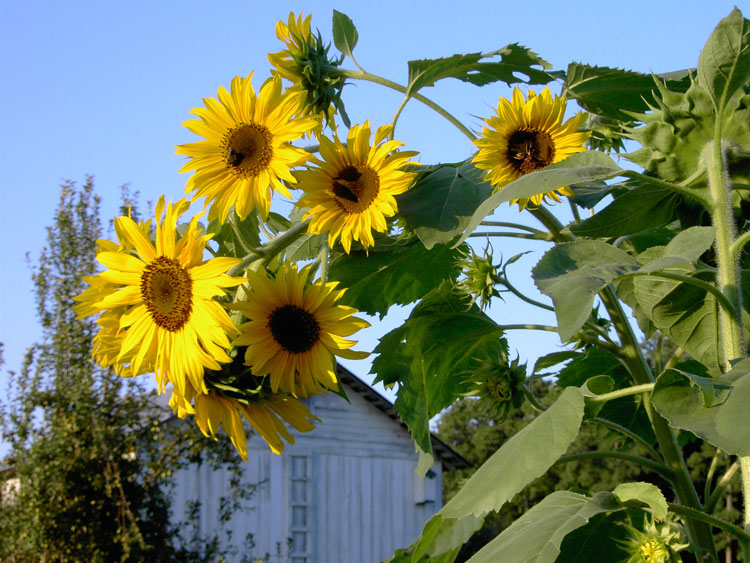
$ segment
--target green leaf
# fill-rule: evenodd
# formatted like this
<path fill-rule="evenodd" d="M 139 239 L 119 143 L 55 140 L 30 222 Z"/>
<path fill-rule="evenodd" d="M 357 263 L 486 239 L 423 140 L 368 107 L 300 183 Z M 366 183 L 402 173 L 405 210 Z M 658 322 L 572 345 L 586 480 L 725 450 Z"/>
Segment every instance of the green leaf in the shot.
<path fill-rule="evenodd" d="M 727 102 L 739 88 L 750 80 L 750 21 L 744 19 L 740 10 L 735 7 L 730 14 L 721 21 L 713 31 L 700 54 L 698 62 L 698 80 L 707 89 L 711 96 L 715 106 L 719 112 L 723 111 Z"/>
<path fill-rule="evenodd" d="M 750 402 L 750 358 L 737 363 L 732 370 L 721 377 L 707 381 L 697 376 L 676 370 L 667 370 L 658 378 L 650 401 L 660 414 L 669 421 L 671 426 L 687 430 L 732 455 L 745 456 L 750 455 L 750 425 L 745 423 Z M 714 388 L 707 393 L 708 385 Z M 711 394 L 716 398 L 711 401 Z"/>
<path fill-rule="evenodd" d="M 584 353 L 580 354 L 561 371 L 558 377 L 558 383 L 561 387 L 574 386 L 579 387 L 585 385 L 586 381 L 593 376 L 606 375 L 614 379 L 614 389 L 620 389 L 632 385 L 632 379 L 628 371 L 614 354 L 596 347 L 592 347 Z M 599 418 L 604 418 L 627 428 L 640 436 L 649 443 L 654 443 L 656 439 L 649 419 L 644 407 L 644 395 L 638 394 L 606 402 L 598 413 Z"/>
<path fill-rule="evenodd" d="M 596 294 L 621 275 L 637 270 L 641 264 L 625 252 L 601 241 L 591 240 L 559 244 L 548 251 L 531 272 L 538 289 L 553 300 L 561 340 L 565 342 L 570 340 L 589 317 Z"/>
<path fill-rule="evenodd" d="M 408 62 L 409 75 L 408 92 L 412 95 L 422 88 L 432 86 L 438 81 L 445 78 L 454 78 L 480 86 L 498 81 L 502 81 L 509 85 L 518 83 L 533 84 L 547 84 L 555 78 L 549 73 L 536 67 L 548 70 L 552 65 L 528 49 L 515 43 L 484 56 L 480 53 L 462 54 L 436 59 L 413 60 Z M 502 59 L 498 62 L 480 62 L 481 59 L 491 57 L 499 54 Z M 526 79 L 517 77 L 519 73 L 526 75 Z"/>
<path fill-rule="evenodd" d="M 479 516 L 498 509 L 529 483 L 544 473 L 567 449 L 578 434 L 583 414 L 584 404 L 582 392 L 576 388 L 566 388 L 552 406 L 512 437 L 475 472 L 462 488 L 440 511 L 444 518 L 460 518 L 469 514 Z"/>
<path fill-rule="evenodd" d="M 293 262 L 315 259 L 320 251 L 324 235 L 316 234 L 312 235 L 308 234 L 303 234 L 294 241 L 286 248 L 284 252 L 286 260 Z"/>
<path fill-rule="evenodd" d="M 625 541 L 628 537 L 627 529 L 622 525 L 625 513 L 621 511 L 610 514 L 600 514 L 595 516 L 585 525 L 567 534 L 560 547 L 560 554 L 557 561 L 561 563 L 565 562 L 586 563 L 596 563 L 620 561 L 626 560 L 628 556 L 619 543 Z"/>
<path fill-rule="evenodd" d="M 599 401 L 592 401 L 590 399 L 609 392 L 613 390 L 615 382 L 613 378 L 607 375 L 596 375 L 587 379 L 585 384 L 580 388 L 585 400 L 585 414 L 587 418 L 596 417 L 601 410 L 605 406 L 605 402 Z"/>
<path fill-rule="evenodd" d="M 352 58 L 352 53 L 358 41 L 358 32 L 352 20 L 346 15 L 334 9 L 333 12 L 333 34 L 334 44 L 340 52 Z"/>
<path fill-rule="evenodd" d="M 698 287 L 673 280 L 651 276 L 637 276 L 633 281 L 633 290 L 640 308 L 635 312 L 646 317 L 659 329 L 696 359 L 708 367 L 712 372 L 720 373 L 718 352 L 719 346 L 717 307 L 716 299 L 713 295 Z M 693 274 L 695 269 L 691 264 L 673 266 L 672 271 L 685 275 Z M 651 249 L 653 255 L 657 249 Z"/>
<path fill-rule="evenodd" d="M 563 96 L 575 99 L 580 106 L 590 112 L 616 119 L 626 121 L 634 119 L 627 112 L 641 113 L 649 110 L 649 104 L 655 105 L 653 91 L 657 88 L 651 75 L 620 69 L 587 65 L 579 63 L 571 63 L 568 67 L 566 81 Z M 674 73 L 655 77 L 665 79 L 670 90 L 678 92 L 685 92 L 691 84 L 687 70 L 674 77 Z"/>
<path fill-rule="evenodd" d="M 698 261 L 701 255 L 713 246 L 715 238 L 715 228 L 694 226 L 686 229 L 677 234 L 666 246 L 663 251 L 663 256 L 647 262 L 639 271 L 647 273 L 655 272 L 662 269 L 683 264 L 690 264 Z"/>
<path fill-rule="evenodd" d="M 647 184 L 638 186 L 615 198 L 613 202 L 590 218 L 578 224 L 571 225 L 570 231 L 577 236 L 593 238 L 607 238 L 624 236 L 661 226 L 671 221 L 677 201 L 677 196 L 669 190 Z"/>
<path fill-rule="evenodd" d="M 588 378 L 598 375 L 610 375 L 616 371 L 624 369 L 618 358 L 610 352 L 597 347 L 591 347 L 583 353 L 575 353 L 575 358 L 565 367 L 559 372 L 557 384 L 562 387 L 568 387 L 572 386 L 579 387 L 583 386 Z"/>
<path fill-rule="evenodd" d="M 536 360 L 532 373 L 532 375 L 559 364 L 574 358 L 580 355 L 578 352 L 572 351 L 563 351 L 561 352 L 554 352 L 541 357 Z"/>
<path fill-rule="evenodd" d="M 666 518 L 668 510 L 668 504 L 661 490 L 653 484 L 644 482 L 632 482 L 630 483 L 623 483 L 619 485 L 613 490 L 613 494 L 623 503 L 632 500 L 637 500 L 646 504 L 652 509 L 654 517 L 658 520 L 662 520 Z"/>
<path fill-rule="evenodd" d="M 442 165 L 420 177 L 412 188 L 396 198 L 400 215 L 415 232 L 426 248 L 430 249 L 437 244 L 451 242 L 466 229 L 469 220 L 481 203 L 491 195 L 492 187 L 484 181 L 484 173 L 467 161 L 458 166 L 450 165 Z"/>
<path fill-rule="evenodd" d="M 458 531 L 470 529 L 478 518 L 483 518 L 488 512 L 499 509 L 532 481 L 545 473 L 560 456 L 564 454 L 578 433 L 583 416 L 584 402 L 580 389 L 571 387 L 565 390 L 551 407 L 503 444 L 468 480 L 457 494 L 427 523 L 414 553 L 436 555 L 456 547 L 465 534 Z"/>
<path fill-rule="evenodd" d="M 328 279 L 341 282 L 341 287 L 348 288 L 341 302 L 371 315 L 379 314 L 382 319 L 391 305 L 398 304 L 402 305 L 415 302 L 446 279 L 455 280 L 461 271 L 458 261 L 461 255 L 460 250 L 447 247 L 443 245 L 428 251 L 423 245 L 416 241 L 407 247 L 396 247 L 390 252 L 354 252 L 340 257 L 331 266 Z"/>
<path fill-rule="evenodd" d="M 584 525 L 597 515 L 623 509 L 612 492 L 600 492 L 591 498 L 568 491 L 558 491 L 549 495 L 523 515 L 472 557 L 468 563 L 494 563 L 506 561 L 516 563 L 553 563 L 560 553 L 560 547 L 566 535 Z"/>
<path fill-rule="evenodd" d="M 609 156 L 597 151 L 585 151 L 573 155 L 560 162 L 548 166 L 541 170 L 525 175 L 501 188 L 480 204 L 471 217 L 462 236 L 458 242 L 464 241 L 475 228 L 501 204 L 515 199 L 526 198 L 558 189 L 567 185 L 611 178 L 617 175 L 622 171 Z"/>
<path fill-rule="evenodd" d="M 405 324 L 385 336 L 374 351 L 380 355 L 373 362 L 373 369 L 378 375 L 375 382 L 402 383 L 394 406 L 412 433 L 415 440 L 424 451 L 430 452 L 429 419 L 451 404 L 463 391 L 463 382 L 475 366 L 478 359 L 499 354 L 507 345 L 502 338 L 503 330 L 476 306 L 471 304 L 470 298 L 454 292 L 452 283 L 444 281 L 442 285 L 428 293 L 414 309 Z"/>

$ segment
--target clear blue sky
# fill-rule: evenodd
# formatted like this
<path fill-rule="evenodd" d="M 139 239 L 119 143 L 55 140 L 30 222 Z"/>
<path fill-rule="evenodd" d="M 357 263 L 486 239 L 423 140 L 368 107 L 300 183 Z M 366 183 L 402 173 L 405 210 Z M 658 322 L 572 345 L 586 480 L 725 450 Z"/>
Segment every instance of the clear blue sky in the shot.
<path fill-rule="evenodd" d="M 358 27 L 360 38 L 354 54 L 367 71 L 405 82 L 407 60 L 495 50 L 513 41 L 528 46 L 560 69 L 572 61 L 658 72 L 694 67 L 699 52 L 715 24 L 733 8 L 733 1 L 529 2 L 482 1 L 478 2 L 413 1 L 349 2 L 168 1 L 92 2 L 30 1 L 1 3 L 0 14 L 1 137 L 0 236 L 3 263 L 0 278 L 0 341 L 5 343 L 6 370 L 19 368 L 24 351 L 39 336 L 26 253 L 31 253 L 32 263 L 45 239 L 45 227 L 51 223 L 62 178 L 82 182 L 87 174 L 94 175 L 106 222 L 116 211 L 121 183 L 141 192 L 141 202 L 155 201 L 161 193 L 174 199 L 182 197 L 186 176 L 177 174 L 183 158 L 174 154 L 174 144 L 196 140 L 181 124 L 204 97 L 216 96 L 217 87 L 255 68 L 257 84 L 268 76 L 267 52 L 276 52 L 283 45 L 275 37 L 275 23 L 293 11 L 309 13 L 325 38 L 331 40 L 332 8 L 348 13 Z M 396 137 L 420 153 L 421 163 L 464 160 L 473 150 L 465 137 L 414 101 L 401 117 Z M 507 89 L 502 83 L 479 89 L 454 80 L 423 91 L 476 130 Z M 401 96 L 374 85 L 357 84 L 344 90 L 351 120 L 389 123 Z M 559 343 L 553 334 L 512 333 L 511 344 L 525 360 L 554 349 Z M 549 316 L 529 316 L 510 299 L 492 310 L 502 322 L 554 322 Z M 388 326 L 378 324 L 361 336 L 361 348 L 371 350 Z M 517 263 L 514 271 L 523 278 L 539 256 Z M 369 370 L 369 362 L 350 362 L 346 365 L 363 377 Z M 508 258 L 520 248 L 495 244 L 495 252 Z M 499 215 L 516 221 L 518 212 L 505 208 Z M 0 374 L 0 395 L 6 395 L 5 373 Z"/>

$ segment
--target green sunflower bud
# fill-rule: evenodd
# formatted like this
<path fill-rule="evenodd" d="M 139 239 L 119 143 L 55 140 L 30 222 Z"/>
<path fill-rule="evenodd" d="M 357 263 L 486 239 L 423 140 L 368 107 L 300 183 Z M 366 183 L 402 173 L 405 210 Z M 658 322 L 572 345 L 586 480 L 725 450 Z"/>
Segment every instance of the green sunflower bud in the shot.
<path fill-rule="evenodd" d="M 269 61 L 275 68 L 274 72 L 295 84 L 294 88 L 298 88 L 305 92 L 305 100 L 302 110 L 304 114 L 324 115 L 329 124 L 334 128 L 333 120 L 337 109 L 346 126 L 351 126 L 341 98 L 341 92 L 345 84 L 345 77 L 339 68 L 345 57 L 333 58 L 329 55 L 330 45 L 325 45 L 319 31 L 316 36 L 311 31 L 309 15 L 303 20 L 301 13 L 296 19 L 293 13 L 289 17 L 288 23 L 278 22 L 276 30 L 278 38 L 286 44 L 287 49 L 268 55 Z"/>
<path fill-rule="evenodd" d="M 526 379 L 526 364 L 519 364 L 518 357 L 510 363 L 507 353 L 503 350 L 495 357 L 481 360 L 478 367 L 467 381 L 469 388 L 465 395 L 479 398 L 480 403 L 490 415 L 500 420 L 504 419 L 512 409 L 520 408 L 524 401 L 523 384 Z"/>
<path fill-rule="evenodd" d="M 716 114 L 708 92 L 694 79 L 685 93 L 672 92 L 656 78 L 656 106 L 651 106 L 651 112 L 639 114 L 633 113 L 633 117 L 644 125 L 637 128 L 630 128 L 628 136 L 639 142 L 643 147 L 625 157 L 641 166 L 648 172 L 668 181 L 699 189 L 708 187 L 701 154 L 705 147 L 713 141 L 716 129 Z M 741 199 L 750 200 L 750 134 L 750 85 L 746 84 L 728 101 L 721 126 L 723 147 L 727 153 L 730 179 L 738 189 L 733 194 L 735 206 L 739 205 Z"/>
<path fill-rule="evenodd" d="M 501 297 L 495 286 L 501 283 L 502 278 L 498 272 L 499 265 L 492 265 L 493 256 L 488 246 L 484 250 L 484 255 L 479 255 L 471 249 L 464 253 L 459 262 L 465 277 L 457 283 L 456 288 L 459 292 L 467 296 L 471 296 L 471 304 L 478 302 L 482 309 L 488 307 L 493 297 Z"/>
<path fill-rule="evenodd" d="M 681 559 L 677 552 L 689 546 L 684 531 L 678 524 L 667 522 L 657 524 L 652 520 L 646 520 L 643 531 L 630 526 L 626 526 L 630 537 L 626 540 L 620 542 L 623 548 L 630 556 L 625 563 L 679 563 Z"/>

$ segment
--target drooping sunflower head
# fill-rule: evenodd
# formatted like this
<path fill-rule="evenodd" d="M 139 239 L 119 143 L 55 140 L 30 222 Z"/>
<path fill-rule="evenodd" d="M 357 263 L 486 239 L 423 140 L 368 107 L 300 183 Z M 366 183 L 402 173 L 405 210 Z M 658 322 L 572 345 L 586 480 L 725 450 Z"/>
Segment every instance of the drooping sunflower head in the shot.
<path fill-rule="evenodd" d="M 406 165 L 418 163 L 408 160 L 418 153 L 409 151 L 395 151 L 404 144 L 395 140 L 385 141 L 391 130 L 391 126 L 382 126 L 375 132 L 374 141 L 370 146 L 371 129 L 368 121 L 363 124 L 355 126 L 349 130 L 346 144 L 341 143 L 338 138 L 330 139 L 321 136 L 320 159 L 313 159 L 314 165 L 296 173 L 304 193 L 296 205 L 300 208 L 308 208 L 303 219 L 311 218 L 308 229 L 310 233 L 327 233 L 330 246 L 339 238 L 345 251 L 349 254 L 353 240 L 359 241 L 365 249 L 374 245 L 372 231 L 385 232 L 389 229 L 385 218 L 394 216 L 398 210 L 395 196 L 406 191 L 412 183 L 416 174 L 403 170 Z"/>
<path fill-rule="evenodd" d="M 175 413 L 183 419 L 189 414 L 194 415 L 197 426 L 205 436 L 215 439 L 221 426 L 241 457 L 247 462 L 247 439 L 243 419 L 247 420 L 255 431 L 265 440 L 273 453 L 280 454 L 285 447 L 282 437 L 291 445 L 296 442 L 284 423 L 288 424 L 300 432 L 308 432 L 314 429 L 313 421 L 319 421 L 302 402 L 288 395 L 264 393 L 253 395 L 244 395 L 240 398 L 227 395 L 216 389 L 210 388 L 204 393 L 199 393 L 188 384 L 185 395 L 181 395 L 175 388 L 170 399 L 170 405 Z"/>
<path fill-rule="evenodd" d="M 503 98 L 498 99 L 497 115 L 484 120 L 486 124 L 480 137 L 473 143 L 480 148 L 472 160 L 479 169 L 487 171 L 487 179 L 497 190 L 526 174 L 542 169 L 550 164 L 562 161 L 570 155 L 584 150 L 584 144 L 591 132 L 578 132 L 583 119 L 582 112 L 563 122 L 567 101 L 557 96 L 552 96 L 548 87 L 538 95 L 529 90 L 526 100 L 520 89 L 515 87 L 511 102 Z M 529 198 L 514 200 L 522 210 L 530 203 L 538 206 L 546 197 L 560 202 L 558 194 L 570 196 L 574 193 L 568 186 Z"/>
<path fill-rule="evenodd" d="M 181 237 L 177 235 L 177 221 L 190 205 L 184 200 L 166 205 L 162 196 L 156 207 L 155 245 L 150 239 L 146 230 L 128 217 L 120 217 L 114 222 L 119 243 L 100 244 L 97 259 L 107 270 L 88 280 L 91 287 L 77 297 L 76 311 L 81 318 L 101 311 L 99 320 L 100 332 L 95 338 L 93 355 L 103 366 L 110 366 L 123 375 L 136 375 L 149 372 L 155 373 L 161 392 L 169 381 L 183 394 L 188 381 L 195 389 L 204 390 L 203 368 L 218 369 L 219 363 L 231 360 L 225 350 L 231 347 L 228 336 L 236 333 L 235 327 L 221 304 L 213 298 L 224 296 L 224 288 L 240 285 L 246 279 L 230 277 L 224 273 L 241 260 L 233 258 L 217 258 L 203 262 L 203 254 L 209 235 L 204 235 L 197 223 L 201 213 L 192 218 Z"/>
<path fill-rule="evenodd" d="M 506 349 L 502 348 L 496 356 L 482 359 L 470 378 L 466 381 L 470 388 L 464 395 L 478 398 L 482 407 L 495 418 L 500 420 L 504 419 L 511 410 L 520 408 L 525 399 L 523 392 L 523 384 L 526 378 L 526 364 L 520 364 L 518 358 L 510 362 Z"/>
<path fill-rule="evenodd" d="M 228 93 L 224 87 L 218 89 L 217 99 L 204 98 L 205 106 L 191 110 L 199 118 L 186 121 L 183 125 L 205 140 L 177 146 L 176 154 L 187 155 L 190 159 L 179 172 L 195 171 L 186 184 L 186 193 L 194 191 L 193 199 L 205 197 L 207 205 L 211 204 L 209 219 L 219 218 L 223 222 L 233 204 L 238 217 L 244 218 L 255 208 L 264 219 L 268 215 L 273 190 L 287 197 L 291 197 L 283 181 L 292 183 L 296 181 L 290 169 L 305 162 L 308 153 L 290 144 L 317 126 L 317 119 L 310 117 L 295 117 L 304 93 L 282 93 L 280 76 L 265 82 L 257 95 L 252 85 L 251 74 L 247 78 L 235 77 Z"/>
<path fill-rule="evenodd" d="M 351 359 L 361 359 L 369 354 L 349 349 L 357 342 L 344 338 L 368 326 L 367 322 L 354 316 L 357 310 L 336 303 L 345 291 L 335 289 L 337 282 L 325 283 L 307 283 L 311 268 L 305 267 L 299 272 L 295 264 L 281 266 L 273 279 L 262 273 L 248 272 L 248 300 L 233 304 L 232 308 L 240 311 L 250 320 L 239 327 L 241 335 L 234 341 L 235 345 L 246 346 L 245 362 L 257 376 L 269 376 L 271 391 L 281 390 L 298 397 L 305 397 L 338 387 L 335 369 L 335 356 Z"/>
<path fill-rule="evenodd" d="M 322 114 L 332 126 L 336 107 L 342 107 L 341 92 L 345 83 L 345 78 L 339 69 L 342 59 L 332 59 L 329 54 L 330 46 L 324 44 L 319 32 L 316 36 L 311 30 L 311 15 L 304 18 L 301 13 L 296 17 L 294 13 L 290 13 L 287 24 L 280 20 L 276 27 L 276 35 L 287 46 L 284 50 L 268 55 L 269 62 L 275 67 L 274 73 L 292 82 L 296 88 L 304 93 L 303 114 Z"/>

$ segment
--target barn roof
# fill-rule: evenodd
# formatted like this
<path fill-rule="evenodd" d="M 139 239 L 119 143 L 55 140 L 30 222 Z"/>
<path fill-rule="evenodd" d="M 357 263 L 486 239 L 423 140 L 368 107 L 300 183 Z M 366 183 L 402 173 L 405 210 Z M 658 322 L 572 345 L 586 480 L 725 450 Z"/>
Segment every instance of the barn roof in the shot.
<path fill-rule="evenodd" d="M 367 401 L 390 418 L 398 422 L 408 432 L 406 426 L 400 419 L 392 403 L 371 387 L 367 383 L 343 366 L 338 363 L 337 370 L 340 381 L 348 387 L 359 394 Z M 430 433 L 433 451 L 440 459 L 445 470 L 449 470 L 469 468 L 472 464 L 435 435 Z"/>

